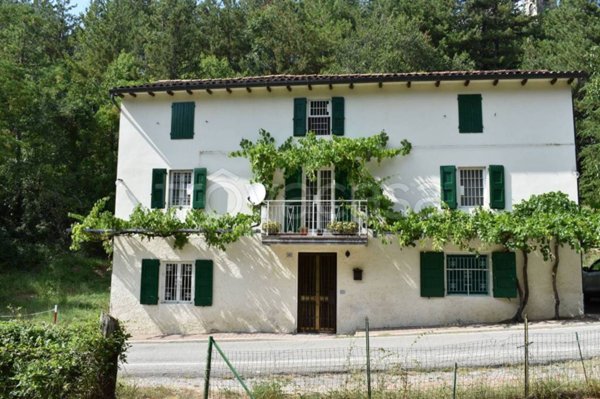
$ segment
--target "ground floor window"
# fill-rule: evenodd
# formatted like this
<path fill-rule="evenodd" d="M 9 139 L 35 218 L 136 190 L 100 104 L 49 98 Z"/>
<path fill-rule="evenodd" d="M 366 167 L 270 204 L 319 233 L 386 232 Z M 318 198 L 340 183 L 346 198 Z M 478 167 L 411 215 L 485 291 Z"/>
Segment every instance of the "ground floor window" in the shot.
<path fill-rule="evenodd" d="M 447 294 L 472 295 L 488 295 L 488 258 L 484 255 L 446 255 L 446 272 Z"/>
<path fill-rule="evenodd" d="M 192 292 L 193 270 L 192 263 L 165 263 L 164 280 L 164 293 L 163 297 L 165 302 L 192 302 Z"/>

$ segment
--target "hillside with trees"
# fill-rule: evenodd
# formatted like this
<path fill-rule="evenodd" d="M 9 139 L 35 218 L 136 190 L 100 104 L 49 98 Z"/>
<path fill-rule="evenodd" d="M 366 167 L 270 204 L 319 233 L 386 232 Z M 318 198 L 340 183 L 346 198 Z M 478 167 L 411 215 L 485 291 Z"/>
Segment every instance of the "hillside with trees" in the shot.
<path fill-rule="evenodd" d="M 68 250 L 69 212 L 86 214 L 99 198 L 114 196 L 119 111 L 107 93 L 113 86 L 176 78 L 206 78 L 278 74 L 350 73 L 522 68 L 526 69 L 585 70 L 590 77 L 574 87 L 581 203 L 600 208 L 600 0 L 546 1 L 546 8 L 536 16 L 526 15 L 515 0 L 222 0 L 94 0 L 83 15 L 74 15 L 67 1 L 0 1 L 0 182 L 0 268 L 32 268 L 43 265 L 49 254 Z"/>

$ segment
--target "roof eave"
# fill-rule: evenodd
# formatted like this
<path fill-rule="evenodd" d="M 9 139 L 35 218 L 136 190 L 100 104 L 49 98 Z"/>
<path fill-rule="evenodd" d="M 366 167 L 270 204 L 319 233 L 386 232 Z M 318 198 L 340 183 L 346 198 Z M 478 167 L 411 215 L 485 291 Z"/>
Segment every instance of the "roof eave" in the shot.
<path fill-rule="evenodd" d="M 341 75 L 334 78 L 322 79 L 309 76 L 305 79 L 281 80 L 276 80 L 268 82 L 262 81 L 204 82 L 198 82 L 194 81 L 162 84 L 156 83 L 145 85 L 127 87 L 117 87 L 110 89 L 109 94 L 114 95 L 134 93 L 182 91 L 207 90 L 266 87 L 275 87 L 317 85 L 361 84 L 370 83 L 389 83 L 455 81 L 462 81 L 466 80 L 475 81 L 516 80 L 528 79 L 532 80 L 543 79 L 551 80 L 556 79 L 569 79 L 573 80 L 586 78 L 587 74 L 582 71 L 571 71 L 567 72 L 544 72 L 534 73 L 530 72 L 516 73 L 478 73 L 437 74 L 418 74 L 402 76 L 371 75 L 367 76 L 347 76 Z"/>

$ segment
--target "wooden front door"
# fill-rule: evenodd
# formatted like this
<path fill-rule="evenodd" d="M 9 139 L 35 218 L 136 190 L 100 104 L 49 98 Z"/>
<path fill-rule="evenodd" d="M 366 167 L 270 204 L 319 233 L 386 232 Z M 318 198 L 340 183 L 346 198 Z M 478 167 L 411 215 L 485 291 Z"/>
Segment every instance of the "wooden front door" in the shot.
<path fill-rule="evenodd" d="M 298 332 L 336 333 L 336 302 L 337 258 L 336 253 L 299 253 L 298 292 Z"/>

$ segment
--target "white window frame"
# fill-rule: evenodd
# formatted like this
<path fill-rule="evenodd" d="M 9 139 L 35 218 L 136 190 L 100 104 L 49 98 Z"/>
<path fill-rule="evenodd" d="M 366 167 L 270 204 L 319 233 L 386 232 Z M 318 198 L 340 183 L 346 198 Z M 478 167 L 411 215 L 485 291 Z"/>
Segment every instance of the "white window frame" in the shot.
<path fill-rule="evenodd" d="M 310 126 L 310 118 L 323 117 L 325 116 L 320 115 L 311 116 L 312 106 L 313 102 L 318 102 L 327 101 L 328 134 L 315 134 L 320 137 L 327 137 L 332 136 L 332 98 L 315 98 L 313 99 L 308 99 L 307 109 L 306 122 L 307 131 L 311 131 Z"/>
<path fill-rule="evenodd" d="M 327 201 L 330 202 L 330 210 L 331 214 L 330 218 L 332 221 L 335 214 L 335 187 L 336 183 L 335 176 L 335 171 L 333 167 L 325 167 L 327 168 L 322 168 L 317 171 L 317 178 L 314 183 L 317 188 L 318 204 L 320 205 L 326 200 L 323 200 L 323 194 L 321 188 L 321 172 L 327 171 L 331 172 L 330 191 L 330 199 Z M 314 200 L 314 198 L 307 198 L 307 176 L 303 169 L 302 176 L 302 195 L 303 203 L 301 215 L 301 226 L 308 227 L 310 226 L 306 226 L 307 218 L 307 208 Z M 318 230 L 322 231 L 326 229 L 328 223 L 325 223 L 321 220 L 317 220 L 317 227 L 311 230 L 309 227 L 309 231 L 314 232 Z M 319 208 L 317 211 L 317 215 L 321 215 L 323 211 Z"/>
<path fill-rule="evenodd" d="M 488 175 L 489 173 L 488 168 L 483 166 L 457 166 L 456 184 L 458 208 L 465 210 L 471 210 L 475 209 L 479 207 L 488 207 L 489 199 Z M 461 184 L 461 170 L 481 170 L 482 174 L 483 196 L 481 205 L 462 205 L 462 199 L 464 188 Z"/>
<path fill-rule="evenodd" d="M 167 179 L 168 195 L 168 207 L 175 207 L 181 209 L 187 209 L 191 208 L 193 199 L 193 170 L 189 169 L 177 169 L 173 170 L 169 170 Z M 190 182 L 185 189 L 186 195 L 190 196 L 189 197 L 189 204 L 174 204 L 174 198 L 173 194 L 174 186 L 173 188 L 174 178 L 174 174 L 181 174 L 186 173 L 190 175 Z"/>
<path fill-rule="evenodd" d="M 159 273 L 159 294 L 160 302 L 164 304 L 194 304 L 195 282 L 195 269 L 194 261 L 181 261 L 161 261 Z M 176 300 L 167 300 L 165 295 L 166 285 L 166 279 L 167 265 L 172 264 L 177 265 L 178 271 L 176 285 Z M 183 268 L 183 265 L 191 265 L 190 300 L 186 301 L 181 300 L 182 283 L 183 281 L 181 272 Z"/>
<path fill-rule="evenodd" d="M 447 296 L 456 297 L 487 297 L 491 296 L 493 279 L 492 273 L 491 256 L 487 253 L 483 253 L 479 254 L 479 257 L 486 257 L 486 289 L 487 287 L 486 293 L 453 293 L 449 292 L 448 270 L 448 256 L 462 256 L 477 257 L 477 254 L 460 252 L 450 252 L 448 253 L 444 253 L 444 275 L 445 291 Z"/>

